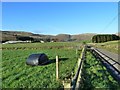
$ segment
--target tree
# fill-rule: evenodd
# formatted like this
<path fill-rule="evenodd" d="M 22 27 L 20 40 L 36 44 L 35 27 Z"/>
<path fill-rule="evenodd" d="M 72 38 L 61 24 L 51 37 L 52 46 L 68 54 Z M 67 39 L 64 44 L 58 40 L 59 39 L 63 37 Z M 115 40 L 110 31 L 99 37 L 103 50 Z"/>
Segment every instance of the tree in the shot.
<path fill-rule="evenodd" d="M 108 41 L 119 40 L 120 38 L 120 37 L 114 34 L 102 34 L 100 35 L 94 35 L 92 38 L 92 42 L 95 43 L 107 42 Z"/>

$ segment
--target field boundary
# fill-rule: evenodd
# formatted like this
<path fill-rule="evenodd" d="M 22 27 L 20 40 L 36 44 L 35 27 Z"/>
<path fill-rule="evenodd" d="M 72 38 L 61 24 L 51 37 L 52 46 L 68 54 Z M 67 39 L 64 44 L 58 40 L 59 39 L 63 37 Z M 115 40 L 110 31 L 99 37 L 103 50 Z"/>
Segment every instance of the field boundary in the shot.
<path fill-rule="evenodd" d="M 98 50 L 90 46 L 85 45 L 82 50 L 80 57 L 78 60 L 78 68 L 76 73 L 72 81 L 71 82 L 71 89 L 74 90 L 79 89 L 81 84 L 81 76 L 83 65 L 84 64 L 83 61 L 85 60 L 85 56 L 86 50 L 90 50 L 90 51 L 97 59 L 98 57 L 103 66 L 105 66 L 107 70 L 111 75 L 114 79 L 120 83 L 120 71 L 118 67 L 116 66 L 120 66 L 120 63 L 117 62 L 111 58 L 104 54 Z"/>
<path fill-rule="evenodd" d="M 99 58 L 103 65 L 107 68 L 108 72 L 110 72 L 110 73 L 113 77 L 114 79 L 120 83 L 120 73 L 119 66 L 120 68 L 120 63 L 119 63 L 106 55 L 96 49 L 92 47 L 91 50 L 90 50 L 93 55 L 97 58 Z"/>
<path fill-rule="evenodd" d="M 80 58 L 78 60 L 78 69 L 71 83 L 71 89 L 74 90 L 78 89 L 80 86 L 81 74 L 82 72 L 83 62 L 85 58 L 86 46 L 84 46 L 81 53 Z"/>

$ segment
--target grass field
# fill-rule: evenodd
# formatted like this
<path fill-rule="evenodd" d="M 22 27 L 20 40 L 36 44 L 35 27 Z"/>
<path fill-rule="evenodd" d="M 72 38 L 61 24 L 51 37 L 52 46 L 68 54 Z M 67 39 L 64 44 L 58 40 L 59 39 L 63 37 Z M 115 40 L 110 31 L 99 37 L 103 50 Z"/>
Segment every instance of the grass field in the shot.
<path fill-rule="evenodd" d="M 117 54 L 119 53 L 120 54 L 119 50 L 120 46 L 119 47 L 120 41 L 120 40 L 118 41 L 111 41 L 103 43 L 94 43 L 93 45 L 93 43 L 89 45 L 92 45 L 98 48 L 101 48 L 107 50 L 111 52 L 113 52 Z"/>
<path fill-rule="evenodd" d="M 2 67 L 2 69 L 0 69 L 2 76 L 2 88 L 63 88 L 62 80 L 69 82 L 74 76 L 76 72 L 77 68 L 78 56 L 80 56 L 82 45 L 81 43 L 69 42 L 57 42 L 55 43 L 37 43 L 17 44 L 6 44 L 2 46 L 2 62 L 0 63 Z M 87 52 L 86 55 L 86 59 L 84 62 L 84 64 L 82 72 L 82 78 L 83 80 L 81 88 L 84 89 L 104 88 L 115 88 L 119 86 L 118 82 L 113 79 L 111 75 L 107 72 L 106 68 L 89 52 Z M 32 66 L 26 65 L 26 61 L 29 55 L 30 55 L 34 53 L 44 53 L 48 56 L 49 60 L 52 60 L 53 62 L 43 66 Z M 114 42 L 109 42 L 98 44 L 96 44 L 96 47 L 108 49 L 108 45 L 110 45 L 110 47 L 114 47 L 117 45 L 117 41 L 112 41 Z M 59 79 L 60 80 L 56 81 L 56 67 L 55 58 L 57 54 L 59 57 Z M 78 51 L 78 55 L 76 55 L 76 49 L 81 49 Z M 117 48 L 116 51 L 118 51 Z"/>
<path fill-rule="evenodd" d="M 26 44 L 7 44 L 2 46 L 3 50 L 2 51 L 2 87 L 5 88 L 58 88 L 63 87 L 62 84 L 62 80 L 69 79 L 71 79 L 72 78 L 74 74 L 74 70 L 77 62 L 75 46 L 79 44 L 77 43 L 39 43 L 30 43 Z M 48 57 L 51 60 L 55 60 L 55 56 L 58 55 L 61 60 L 59 62 L 59 81 L 56 81 L 56 76 L 55 69 L 56 71 L 55 62 L 52 63 L 44 66 L 30 66 L 26 65 L 26 60 L 30 54 L 34 54 L 32 53 L 45 53 Z"/>

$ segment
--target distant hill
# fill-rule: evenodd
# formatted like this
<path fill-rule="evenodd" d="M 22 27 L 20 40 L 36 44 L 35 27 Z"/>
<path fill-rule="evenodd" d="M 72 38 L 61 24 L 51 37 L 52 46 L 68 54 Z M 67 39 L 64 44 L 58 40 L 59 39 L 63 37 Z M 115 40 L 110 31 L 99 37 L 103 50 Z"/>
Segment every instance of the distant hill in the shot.
<path fill-rule="evenodd" d="M 55 35 L 50 35 L 36 34 L 29 32 L 25 32 L 11 31 L 0 31 L 0 39 L 1 41 L 0 42 L 11 41 L 23 40 L 27 40 L 28 38 L 28 40 L 39 41 L 41 40 L 46 41 L 58 41 L 59 42 L 64 41 L 62 42 L 71 41 L 76 41 L 87 40 L 91 40 L 91 38 L 96 34 L 90 33 L 82 34 L 74 35 L 64 34 L 60 34 L 53 36 Z"/>
<path fill-rule="evenodd" d="M 53 37 L 55 38 L 59 41 L 70 41 L 71 37 L 71 35 L 67 34 L 59 34 Z"/>
<path fill-rule="evenodd" d="M 78 41 L 85 40 L 91 40 L 94 35 L 97 35 L 92 33 L 91 33 L 88 33 L 84 34 L 72 35 L 71 39 Z"/>

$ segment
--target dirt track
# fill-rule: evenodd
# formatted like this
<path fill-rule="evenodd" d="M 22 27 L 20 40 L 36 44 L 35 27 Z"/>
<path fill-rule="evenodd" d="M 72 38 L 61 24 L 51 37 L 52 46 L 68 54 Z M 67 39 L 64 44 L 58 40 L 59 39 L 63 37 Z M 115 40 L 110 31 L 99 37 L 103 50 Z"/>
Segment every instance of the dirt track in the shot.
<path fill-rule="evenodd" d="M 116 61 L 120 63 L 120 55 L 113 53 L 103 49 L 98 49 L 97 47 L 98 50 L 106 55 Z M 112 48 L 111 47 L 111 49 L 112 49 Z"/>

